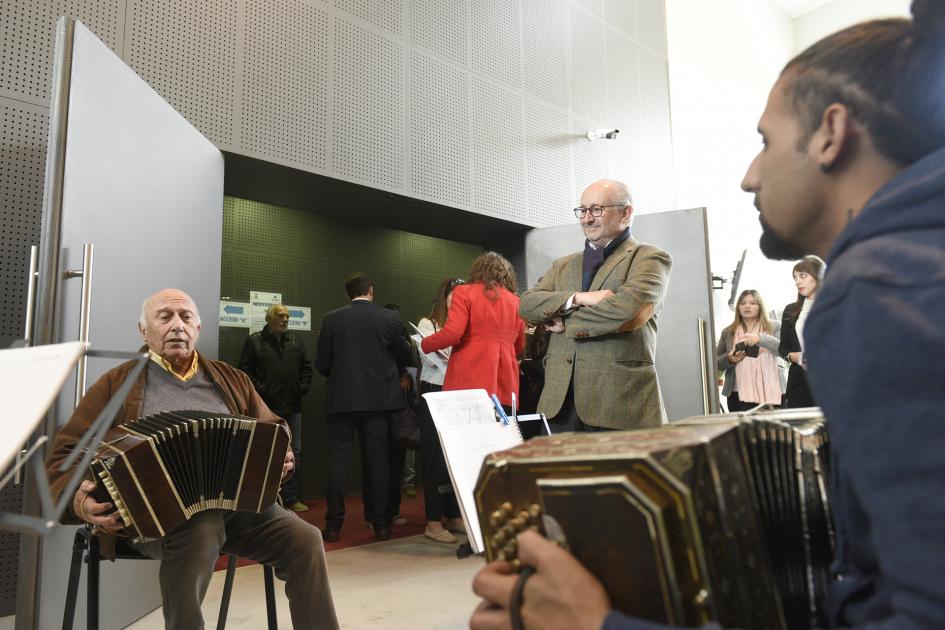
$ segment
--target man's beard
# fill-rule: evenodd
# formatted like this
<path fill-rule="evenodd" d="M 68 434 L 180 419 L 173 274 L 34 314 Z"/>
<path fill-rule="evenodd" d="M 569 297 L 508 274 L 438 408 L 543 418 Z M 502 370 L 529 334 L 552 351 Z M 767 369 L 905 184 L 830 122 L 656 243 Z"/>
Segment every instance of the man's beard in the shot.
<path fill-rule="evenodd" d="M 763 231 L 759 242 L 759 246 L 762 252 L 767 258 L 775 260 L 797 260 L 810 253 L 796 244 L 789 241 L 776 234 L 769 224 L 759 215 L 759 219 Z"/>

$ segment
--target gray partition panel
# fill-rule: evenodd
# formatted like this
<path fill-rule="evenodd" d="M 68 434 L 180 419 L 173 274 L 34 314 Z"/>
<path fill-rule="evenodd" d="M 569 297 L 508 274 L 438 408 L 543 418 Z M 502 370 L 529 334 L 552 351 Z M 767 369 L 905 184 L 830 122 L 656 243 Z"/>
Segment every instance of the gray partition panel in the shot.
<path fill-rule="evenodd" d="M 709 410 L 717 410 L 717 389 L 715 385 L 711 282 L 705 208 L 698 208 L 640 215 L 635 217 L 632 232 L 637 240 L 658 245 L 673 256 L 673 269 L 663 309 L 659 315 L 656 366 L 669 420 L 674 420 L 705 413 L 704 395 L 708 395 Z M 528 286 L 533 286 L 556 258 L 583 249 L 584 236 L 577 222 L 573 224 L 533 230 L 526 237 L 526 271 Z M 705 363 L 701 357 L 700 319 L 708 323 L 708 333 Z"/>
<path fill-rule="evenodd" d="M 94 243 L 89 342 L 96 349 L 135 350 L 143 343 L 136 327 L 142 299 L 164 287 L 180 287 L 194 298 L 203 315 L 199 349 L 215 359 L 218 345 L 217 305 L 219 300 L 223 191 L 223 155 L 87 29 L 75 21 L 71 73 L 68 78 L 68 113 L 52 124 L 66 126 L 62 174 L 47 172 L 47 179 L 62 176 L 59 235 L 46 224 L 43 239 L 58 240 L 60 270 L 81 268 L 83 243 Z M 104 567 L 101 577 L 101 628 L 120 628 L 160 605 L 156 562 L 122 562 Z M 39 628 L 60 627 L 73 528 L 60 528 L 43 543 Z M 74 340 L 78 336 L 81 279 L 56 280 L 56 326 L 58 341 Z M 98 360 L 88 365 L 88 385 L 117 363 Z M 73 391 L 68 383 L 60 400 L 59 422 L 71 414 Z M 83 627 L 84 597 L 79 597 L 76 627 Z"/>

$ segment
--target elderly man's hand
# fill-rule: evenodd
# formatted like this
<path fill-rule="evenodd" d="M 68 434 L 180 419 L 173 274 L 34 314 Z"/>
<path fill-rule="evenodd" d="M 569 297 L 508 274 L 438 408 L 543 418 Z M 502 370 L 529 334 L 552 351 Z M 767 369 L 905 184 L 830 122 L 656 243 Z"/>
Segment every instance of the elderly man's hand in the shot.
<path fill-rule="evenodd" d="M 295 466 L 294 453 L 290 445 L 287 450 L 282 471 L 282 479 L 285 479 L 289 472 L 293 470 Z"/>
<path fill-rule="evenodd" d="M 547 630 L 599 630 L 611 608 L 609 598 L 600 583 L 570 554 L 535 532 L 527 531 L 518 537 L 519 557 L 523 564 L 533 566 L 536 572 L 525 583 L 522 600 L 522 618 L 526 629 L 533 628 Z M 518 577 L 506 562 L 494 562 L 482 569 L 474 578 L 473 591 L 484 599 L 474 612 L 470 622 L 471 630 L 489 630 L 512 628 L 509 608 L 511 595 Z"/>
<path fill-rule="evenodd" d="M 594 306 L 599 302 L 615 295 L 613 291 L 607 289 L 602 290 L 583 292 L 578 292 L 574 294 L 574 304 L 582 306 Z"/>
<path fill-rule="evenodd" d="M 99 503 L 89 495 L 95 490 L 96 484 L 90 480 L 83 480 L 75 493 L 72 506 L 74 514 L 85 522 L 110 532 L 117 531 L 125 527 L 117 511 L 111 513 L 107 513 L 115 507 L 111 502 Z"/>

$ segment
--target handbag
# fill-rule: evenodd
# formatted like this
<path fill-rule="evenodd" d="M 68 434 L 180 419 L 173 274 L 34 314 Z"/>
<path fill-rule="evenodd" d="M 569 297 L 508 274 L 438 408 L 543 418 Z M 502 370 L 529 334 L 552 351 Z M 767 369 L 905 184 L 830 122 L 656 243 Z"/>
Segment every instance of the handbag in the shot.
<path fill-rule="evenodd" d="M 414 450 L 420 450 L 420 435 L 419 428 L 416 417 L 416 412 L 405 394 L 405 403 L 404 408 L 395 412 L 391 418 L 389 430 L 389 439 L 395 444 Z"/>

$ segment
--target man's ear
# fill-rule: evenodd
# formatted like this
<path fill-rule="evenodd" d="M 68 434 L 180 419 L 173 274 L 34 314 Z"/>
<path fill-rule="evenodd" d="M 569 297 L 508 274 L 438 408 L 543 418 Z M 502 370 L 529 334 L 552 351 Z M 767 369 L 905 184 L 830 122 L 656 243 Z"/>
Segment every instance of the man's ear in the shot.
<path fill-rule="evenodd" d="M 832 103 L 823 112 L 820 126 L 813 134 L 808 144 L 808 152 L 824 173 L 829 172 L 849 157 L 855 149 L 855 138 L 856 132 L 853 118 L 847 106 L 840 103 Z"/>
<path fill-rule="evenodd" d="M 142 326 L 140 322 L 139 321 L 138 326 L 139 334 L 141 335 L 142 339 L 146 341 L 146 331 L 145 327 Z"/>
<path fill-rule="evenodd" d="M 624 207 L 624 213 L 621 220 L 629 225 L 630 221 L 631 221 L 634 210 L 633 206 L 628 204 L 628 205 Z"/>

